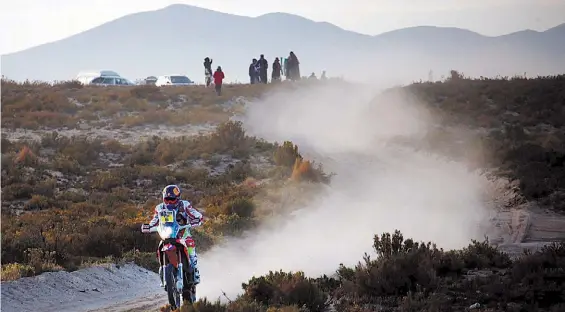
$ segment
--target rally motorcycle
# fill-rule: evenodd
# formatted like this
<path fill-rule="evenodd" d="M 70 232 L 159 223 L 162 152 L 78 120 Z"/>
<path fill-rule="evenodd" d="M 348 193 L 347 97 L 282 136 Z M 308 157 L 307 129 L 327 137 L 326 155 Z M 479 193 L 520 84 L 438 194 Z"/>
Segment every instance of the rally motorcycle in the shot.
<path fill-rule="evenodd" d="M 185 248 L 195 248 L 195 243 L 191 239 L 187 240 L 185 245 L 185 239 L 177 239 L 178 232 L 184 229 L 189 230 L 191 225 L 180 225 L 177 220 L 178 209 L 163 209 L 159 214 L 159 222 L 157 226 L 150 229 L 150 232 L 158 232 L 161 238 L 160 249 L 162 258 L 160 260 L 163 265 L 160 269 L 163 275 L 164 286 L 168 296 L 168 300 L 172 310 L 179 309 L 185 300 L 193 304 L 196 300 L 196 288 L 193 277 L 194 272 L 192 264 Z M 143 228 L 149 229 L 149 224 L 143 224 Z"/>

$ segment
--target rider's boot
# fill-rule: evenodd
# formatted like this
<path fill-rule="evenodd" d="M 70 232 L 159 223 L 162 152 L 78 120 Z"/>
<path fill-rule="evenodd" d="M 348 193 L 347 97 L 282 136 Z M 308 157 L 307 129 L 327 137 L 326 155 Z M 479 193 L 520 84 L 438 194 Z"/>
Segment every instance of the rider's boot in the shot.
<path fill-rule="evenodd" d="M 159 266 L 159 273 L 160 283 L 160 287 L 164 287 L 163 271 L 163 266 Z"/>
<path fill-rule="evenodd" d="M 194 271 L 193 277 L 193 281 L 194 285 L 196 285 L 200 283 L 200 275 L 198 266 L 197 255 L 195 252 L 194 255 L 191 255 L 190 258 L 192 265 L 193 273 Z"/>

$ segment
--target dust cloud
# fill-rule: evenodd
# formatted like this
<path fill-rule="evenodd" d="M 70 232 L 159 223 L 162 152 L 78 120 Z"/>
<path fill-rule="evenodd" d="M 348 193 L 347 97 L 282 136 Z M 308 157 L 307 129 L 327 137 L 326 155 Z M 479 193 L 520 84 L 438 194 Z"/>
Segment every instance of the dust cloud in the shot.
<path fill-rule="evenodd" d="M 446 249 L 465 246 L 473 239 L 482 239 L 484 234 L 482 227 L 489 215 L 490 208 L 483 198 L 488 179 L 468 170 L 466 164 L 450 161 L 439 156 L 389 144 L 397 136 L 420 138 L 429 127 L 434 127 L 434 118 L 407 94 L 393 93 L 381 95 L 370 87 L 331 83 L 292 91 L 275 93 L 260 101 L 249 104 L 243 121 L 248 133 L 273 141 L 291 140 L 299 146 L 300 152 L 308 158 L 323 162 L 325 170 L 336 173 L 331 184 L 316 200 L 287 218 L 267 225 L 243 238 L 231 240 L 200 256 L 201 281 L 198 295 L 214 299 L 222 296 L 222 290 L 232 299 L 241 291 L 241 283 L 272 270 L 303 271 L 310 276 L 334 273 L 340 263 L 352 266 L 362 259 L 364 252 L 371 252 L 373 234 L 401 230 L 405 237 L 434 242 Z"/>

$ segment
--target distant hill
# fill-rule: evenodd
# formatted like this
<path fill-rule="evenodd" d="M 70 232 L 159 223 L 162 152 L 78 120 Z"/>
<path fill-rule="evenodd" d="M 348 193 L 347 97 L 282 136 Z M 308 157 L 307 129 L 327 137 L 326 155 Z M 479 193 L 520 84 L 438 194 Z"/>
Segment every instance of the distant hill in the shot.
<path fill-rule="evenodd" d="M 287 56 L 291 50 L 300 58 L 302 76 L 314 71 L 318 76 L 323 69 L 331 76 L 342 75 L 352 80 L 385 79 L 391 83 L 428 77 L 428 72 L 432 70 L 436 79 L 453 68 L 470 75 L 510 75 L 526 73 L 530 75 L 561 73 L 565 72 L 565 24 L 541 32 L 526 30 L 498 37 L 487 37 L 464 29 L 424 26 L 401 29 L 374 36 L 365 35 L 345 30 L 326 22 L 317 22 L 295 15 L 283 13 L 271 13 L 253 18 L 222 13 L 192 6 L 175 4 L 159 10 L 128 15 L 100 26 L 64 39 L 18 52 L 1 56 L 3 75 L 13 79 L 63 80 L 73 78 L 80 70 L 97 69 L 112 69 L 132 80 L 148 76 L 182 72 L 198 82 L 203 80 L 203 58 L 209 55 L 214 61 L 213 66 L 221 65 L 229 81 L 248 81 L 247 70 L 251 59 L 263 53 L 271 64 L 275 56 Z"/>

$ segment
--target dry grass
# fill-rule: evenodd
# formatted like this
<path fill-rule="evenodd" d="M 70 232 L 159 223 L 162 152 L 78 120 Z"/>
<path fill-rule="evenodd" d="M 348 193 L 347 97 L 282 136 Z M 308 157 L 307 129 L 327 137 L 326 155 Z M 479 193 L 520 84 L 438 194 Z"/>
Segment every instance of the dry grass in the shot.
<path fill-rule="evenodd" d="M 2 79 L 2 123 L 4 128 L 43 129 L 55 129 L 63 127 L 76 128 L 79 122 L 107 124 L 111 122 L 116 126 L 130 127 L 147 124 L 159 124 L 180 125 L 202 123 L 219 123 L 227 121 L 231 113 L 221 105 L 237 97 L 254 98 L 275 87 L 270 85 L 225 85 L 221 96 L 217 96 L 212 88 L 201 86 L 158 87 L 152 86 L 135 86 L 113 87 L 87 86 L 67 82 L 53 85 L 38 82 L 34 83 L 17 83 Z"/>

